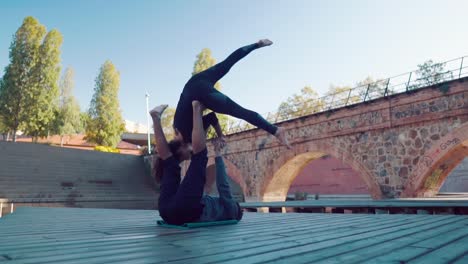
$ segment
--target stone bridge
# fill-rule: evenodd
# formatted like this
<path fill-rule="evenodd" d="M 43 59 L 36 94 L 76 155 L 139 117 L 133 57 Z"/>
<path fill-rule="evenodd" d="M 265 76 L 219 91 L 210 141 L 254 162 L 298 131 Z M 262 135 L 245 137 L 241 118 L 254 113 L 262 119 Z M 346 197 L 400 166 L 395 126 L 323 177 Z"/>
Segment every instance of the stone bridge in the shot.
<path fill-rule="evenodd" d="M 277 124 L 287 129 L 293 149 L 289 150 L 278 144 L 275 138 L 260 129 L 249 130 L 227 136 L 228 146 L 225 157 L 230 178 L 239 184 L 247 201 L 284 201 L 291 184 L 303 167 L 313 160 L 328 155 L 338 158 L 358 172 L 368 187 L 373 198 L 378 199 L 406 197 L 428 197 L 436 193 L 451 170 L 459 164 L 468 153 L 468 78 L 465 78 L 355 105 L 302 117 Z M 212 171 L 213 157 L 210 157 L 208 171 Z"/>

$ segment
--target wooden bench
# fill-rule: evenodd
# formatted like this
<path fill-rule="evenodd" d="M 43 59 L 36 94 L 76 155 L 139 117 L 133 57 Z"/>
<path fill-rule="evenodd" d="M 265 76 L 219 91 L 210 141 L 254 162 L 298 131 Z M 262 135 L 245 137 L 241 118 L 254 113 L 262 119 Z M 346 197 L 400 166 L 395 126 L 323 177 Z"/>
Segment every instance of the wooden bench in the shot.
<path fill-rule="evenodd" d="M 433 198 L 435 199 L 403 199 L 381 200 L 354 200 L 350 201 L 334 200 L 311 200 L 297 201 L 275 202 L 254 202 L 240 203 L 241 207 L 250 211 L 254 210 L 266 212 L 287 212 L 286 208 L 297 208 L 294 210 L 301 212 L 321 212 L 344 213 L 345 210 L 351 213 L 417 213 L 422 214 L 433 213 L 442 214 L 440 213 L 451 214 L 468 214 L 468 200 L 450 200 Z"/>
<path fill-rule="evenodd" d="M 9 213 L 12 213 L 14 209 L 14 203 L 10 202 L 8 199 L 0 198 L 0 218 Z"/>

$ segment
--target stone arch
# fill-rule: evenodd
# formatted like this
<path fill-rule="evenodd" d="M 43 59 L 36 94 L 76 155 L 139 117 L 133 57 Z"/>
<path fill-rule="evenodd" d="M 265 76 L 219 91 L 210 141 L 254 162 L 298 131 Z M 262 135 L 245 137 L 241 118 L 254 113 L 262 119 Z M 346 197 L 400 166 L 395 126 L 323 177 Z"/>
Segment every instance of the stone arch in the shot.
<path fill-rule="evenodd" d="M 297 146 L 291 151 L 286 152 L 274 161 L 274 162 L 267 170 L 260 196 L 262 201 L 285 201 L 290 185 L 303 168 L 311 161 L 322 157 L 326 155 L 330 155 L 335 157 L 347 164 L 353 169 L 359 172 L 361 177 L 368 187 L 371 195 L 374 199 L 380 199 L 382 195 L 380 188 L 376 180 L 366 167 L 352 158 L 350 154 L 338 152 L 333 146 L 324 142 L 318 143 L 311 143 Z"/>
<path fill-rule="evenodd" d="M 241 191 L 243 196 L 246 197 L 247 191 L 247 186 L 245 181 L 240 170 L 227 158 L 223 158 L 226 168 L 227 173 L 229 177 L 233 182 L 233 183 L 237 184 Z M 215 175 L 216 171 L 214 158 L 210 158 L 207 165 L 205 191 L 208 193 L 212 191 L 213 186 L 215 182 Z"/>
<path fill-rule="evenodd" d="M 296 198 L 301 198 L 303 194 L 323 196 L 332 195 L 339 195 L 362 196 L 369 195 L 368 187 L 361 177 L 358 172 L 354 170 L 349 166 L 331 155 L 326 155 L 318 159 L 313 160 L 306 164 L 293 181 L 288 191 L 288 198 L 292 195 Z"/>
<path fill-rule="evenodd" d="M 427 153 L 419 159 L 418 163 L 415 170 L 413 170 L 403 193 L 401 197 L 423 197 L 434 196 L 438 191 L 446 178 L 450 173 L 468 154 L 468 123 L 465 123 L 442 138 L 435 142 Z"/>

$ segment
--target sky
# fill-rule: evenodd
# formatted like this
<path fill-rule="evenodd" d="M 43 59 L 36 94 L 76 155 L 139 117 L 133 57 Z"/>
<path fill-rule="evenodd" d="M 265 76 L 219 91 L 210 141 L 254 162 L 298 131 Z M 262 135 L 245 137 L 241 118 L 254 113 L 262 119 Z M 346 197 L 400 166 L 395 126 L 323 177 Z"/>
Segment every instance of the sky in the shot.
<path fill-rule="evenodd" d="M 323 1 L 303 0 L 184 0 L 127 0 L 77 0 L 73 1 L 53 0 L 1 0 L 0 6 L 0 74 L 9 62 L 9 47 L 13 36 L 25 17 L 32 16 L 49 29 L 58 29 L 64 37 L 62 48 L 62 70 L 69 66 L 75 70 L 75 85 L 74 94 L 80 103 L 82 111 L 87 110 L 94 92 L 95 80 L 101 65 L 109 59 L 116 65 L 121 77 L 119 96 L 123 118 L 146 125 L 145 91 L 150 94 L 150 107 L 164 103 L 175 107 L 183 87 L 190 77 L 197 54 L 204 48 L 211 49 L 213 57 L 219 62 L 237 48 L 267 37 L 274 42 L 272 46 L 255 51 L 237 64 L 221 81 L 222 91 L 238 103 L 261 114 L 276 110 L 280 103 L 308 84 L 323 96 L 331 85 L 353 85 L 369 76 L 375 79 L 389 77 L 416 69 L 418 64 L 430 59 L 440 62 L 468 55 L 467 15 L 468 1 L 396 0 L 389 1 L 331 0 Z"/>

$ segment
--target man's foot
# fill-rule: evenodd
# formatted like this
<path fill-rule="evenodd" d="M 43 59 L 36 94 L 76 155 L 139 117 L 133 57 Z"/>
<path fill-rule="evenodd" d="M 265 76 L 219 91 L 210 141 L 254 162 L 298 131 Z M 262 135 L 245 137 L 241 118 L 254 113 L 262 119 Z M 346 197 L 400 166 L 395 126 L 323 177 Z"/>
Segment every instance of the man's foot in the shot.
<path fill-rule="evenodd" d="M 262 39 L 257 42 L 257 43 L 259 47 L 259 48 L 272 45 L 274 43 L 271 40 L 267 39 Z"/>
<path fill-rule="evenodd" d="M 278 140 L 289 149 L 293 149 L 292 148 L 288 141 L 285 129 L 279 126 L 275 134 L 275 138 L 276 136 Z"/>
<path fill-rule="evenodd" d="M 221 157 L 225 151 L 225 149 L 224 149 L 226 145 L 225 142 L 222 138 L 216 138 L 211 142 L 213 142 L 215 154 L 216 157 Z"/>
<path fill-rule="evenodd" d="M 165 110 L 168 106 L 167 104 L 163 104 L 163 105 L 156 106 L 156 107 L 152 109 L 149 113 L 150 114 L 152 118 L 156 118 L 154 117 L 160 118 Z"/>

